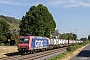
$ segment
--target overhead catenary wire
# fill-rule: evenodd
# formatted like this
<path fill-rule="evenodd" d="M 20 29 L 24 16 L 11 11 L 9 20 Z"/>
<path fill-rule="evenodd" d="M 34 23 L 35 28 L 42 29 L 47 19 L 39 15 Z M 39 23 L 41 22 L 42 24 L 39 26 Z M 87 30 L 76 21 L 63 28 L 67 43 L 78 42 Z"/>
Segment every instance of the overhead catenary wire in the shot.
<path fill-rule="evenodd" d="M 16 17 L 21 18 L 20 16 L 10 13 L 0 9 L 0 11 L 8 14 L 12 15 Z M 9 26 L 13 29 L 14 31 L 13 27 Z"/>
<path fill-rule="evenodd" d="M 20 16 L 14 14 L 1 10 L 0 11 L 2 12 L 15 16 L 21 18 Z"/>

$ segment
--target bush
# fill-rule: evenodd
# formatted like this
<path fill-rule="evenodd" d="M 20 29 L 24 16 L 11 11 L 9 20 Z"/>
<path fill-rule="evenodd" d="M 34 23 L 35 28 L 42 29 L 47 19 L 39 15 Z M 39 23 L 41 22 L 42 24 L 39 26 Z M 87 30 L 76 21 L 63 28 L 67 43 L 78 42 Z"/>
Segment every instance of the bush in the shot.
<path fill-rule="evenodd" d="M 0 46 L 5 46 L 5 44 L 4 43 L 0 43 Z"/>
<path fill-rule="evenodd" d="M 60 59 L 64 57 L 66 53 L 61 53 L 63 54 L 60 54 L 52 58 L 48 59 L 49 60 L 55 60 Z"/>
<path fill-rule="evenodd" d="M 72 46 L 68 46 L 67 49 L 68 52 L 72 52 L 81 47 L 84 46 L 89 43 L 88 39 L 87 41 L 85 41 L 82 43 L 78 43 Z"/>

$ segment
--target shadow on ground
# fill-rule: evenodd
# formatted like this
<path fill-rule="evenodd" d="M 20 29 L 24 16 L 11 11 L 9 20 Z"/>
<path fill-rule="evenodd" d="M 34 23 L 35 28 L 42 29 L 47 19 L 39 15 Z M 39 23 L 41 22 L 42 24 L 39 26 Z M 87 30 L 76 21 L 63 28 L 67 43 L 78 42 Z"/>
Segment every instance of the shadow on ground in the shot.
<path fill-rule="evenodd" d="M 4 54 L 7 56 L 13 56 L 20 55 L 19 52 L 13 52 L 15 53 L 10 53 Z"/>
<path fill-rule="evenodd" d="M 90 57 L 90 50 L 83 50 L 76 56 L 79 57 Z"/>
<path fill-rule="evenodd" d="M 21 55 L 28 55 L 24 53 L 15 52 L 13 53 L 8 53 L 4 55 L 8 56 L 12 56 Z"/>

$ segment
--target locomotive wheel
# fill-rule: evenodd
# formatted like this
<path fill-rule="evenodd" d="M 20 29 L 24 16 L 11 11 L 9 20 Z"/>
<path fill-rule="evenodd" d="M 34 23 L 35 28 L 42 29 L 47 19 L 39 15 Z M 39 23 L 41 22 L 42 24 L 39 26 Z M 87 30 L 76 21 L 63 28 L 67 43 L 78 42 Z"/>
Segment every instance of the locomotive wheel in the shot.
<path fill-rule="evenodd" d="M 52 50 L 53 49 L 52 45 L 50 49 Z"/>
<path fill-rule="evenodd" d="M 45 48 L 42 50 L 45 51 Z"/>
<path fill-rule="evenodd" d="M 31 50 L 31 54 L 34 54 L 36 52 L 33 50 Z"/>
<path fill-rule="evenodd" d="M 47 48 L 45 48 L 45 51 L 47 51 Z"/>
<path fill-rule="evenodd" d="M 43 48 L 42 47 L 41 52 L 44 52 L 46 50 Z"/>
<path fill-rule="evenodd" d="M 37 49 L 34 50 L 37 54 L 38 50 Z"/>

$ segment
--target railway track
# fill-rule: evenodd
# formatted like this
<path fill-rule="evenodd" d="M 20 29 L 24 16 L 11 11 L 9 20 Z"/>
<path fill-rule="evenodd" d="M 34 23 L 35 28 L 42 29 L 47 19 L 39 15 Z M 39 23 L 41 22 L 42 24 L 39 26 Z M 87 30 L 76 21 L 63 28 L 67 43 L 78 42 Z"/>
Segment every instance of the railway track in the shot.
<path fill-rule="evenodd" d="M 21 55 L 12 56 L 3 58 L 0 58 L 0 60 L 33 60 L 38 59 L 42 57 L 46 56 L 60 52 L 64 51 L 65 49 L 66 51 L 66 47 L 61 48 L 52 50 L 44 51 L 45 52 L 40 52 L 33 54 Z"/>

